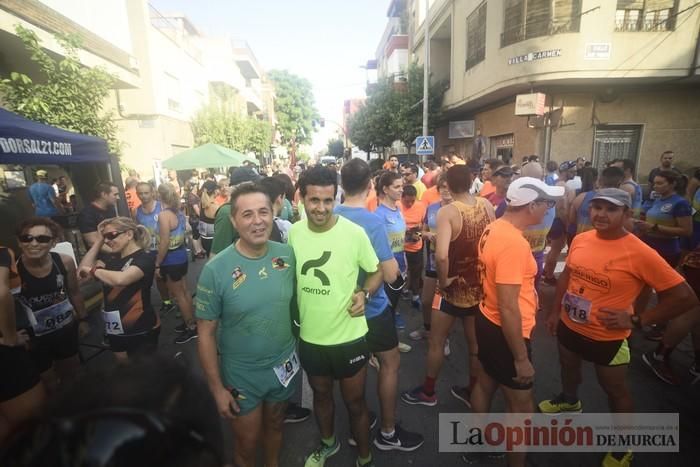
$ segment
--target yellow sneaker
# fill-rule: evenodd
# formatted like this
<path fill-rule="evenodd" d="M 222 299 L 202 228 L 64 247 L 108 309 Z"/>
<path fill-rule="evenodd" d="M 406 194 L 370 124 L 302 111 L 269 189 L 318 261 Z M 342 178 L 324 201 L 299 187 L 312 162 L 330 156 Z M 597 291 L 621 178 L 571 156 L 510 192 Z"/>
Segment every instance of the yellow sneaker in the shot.
<path fill-rule="evenodd" d="M 579 400 L 572 404 L 565 401 L 562 393 L 553 399 L 549 400 L 545 400 L 539 403 L 538 407 L 541 413 L 551 415 L 558 415 L 564 413 L 582 413 L 582 404 Z"/>
<path fill-rule="evenodd" d="M 602 462 L 601 467 L 630 467 L 632 463 L 633 455 L 632 451 L 627 451 L 621 459 L 617 459 L 611 452 L 607 453 Z"/>

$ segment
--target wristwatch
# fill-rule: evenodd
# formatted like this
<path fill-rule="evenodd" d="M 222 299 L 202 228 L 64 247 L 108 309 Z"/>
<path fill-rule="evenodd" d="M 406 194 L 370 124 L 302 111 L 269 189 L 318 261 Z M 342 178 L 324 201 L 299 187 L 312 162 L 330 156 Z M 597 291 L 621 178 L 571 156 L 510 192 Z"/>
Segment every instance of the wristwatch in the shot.
<path fill-rule="evenodd" d="M 635 314 L 630 317 L 630 319 L 634 327 L 638 329 L 642 329 L 642 325 L 640 316 Z"/>
<path fill-rule="evenodd" d="M 371 296 L 369 289 L 364 288 L 362 289 L 357 289 L 355 293 L 361 292 L 364 294 L 365 302 L 366 303 L 370 302 Z"/>

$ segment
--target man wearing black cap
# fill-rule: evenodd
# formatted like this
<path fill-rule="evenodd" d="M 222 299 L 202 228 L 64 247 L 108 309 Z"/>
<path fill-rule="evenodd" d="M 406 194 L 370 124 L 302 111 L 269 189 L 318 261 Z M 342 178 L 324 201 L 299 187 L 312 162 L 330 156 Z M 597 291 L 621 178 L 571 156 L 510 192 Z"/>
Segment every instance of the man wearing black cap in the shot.
<path fill-rule="evenodd" d="M 212 244 L 210 257 L 212 257 L 232 244 L 238 238 L 238 234 L 232 224 L 230 215 L 231 209 L 230 203 L 226 202 L 216 212 L 214 227 L 214 235 Z M 245 182 L 254 182 L 260 179 L 259 175 L 251 169 L 246 167 L 241 167 L 236 169 L 231 173 L 230 186 L 234 187 Z"/>
<path fill-rule="evenodd" d="M 503 165 L 494 171 L 491 176 L 491 180 L 496 190 L 484 196 L 492 205 L 494 209 L 498 208 L 503 203 L 505 203 L 507 190 L 511 183 L 513 176 L 513 171 L 511 167 L 507 165 Z"/>

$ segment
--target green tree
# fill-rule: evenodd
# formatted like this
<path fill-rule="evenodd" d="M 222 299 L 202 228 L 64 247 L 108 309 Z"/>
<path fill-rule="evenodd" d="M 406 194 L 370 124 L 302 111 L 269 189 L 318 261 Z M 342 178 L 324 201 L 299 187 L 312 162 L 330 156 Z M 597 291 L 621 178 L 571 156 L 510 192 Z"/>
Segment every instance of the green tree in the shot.
<path fill-rule="evenodd" d="M 315 107 L 311 83 L 307 80 L 284 70 L 273 70 L 268 73 L 268 78 L 275 84 L 275 111 L 278 122 L 277 127 L 283 144 L 291 146 L 293 139 L 296 145 L 303 144 L 310 144 L 312 140 L 312 134 L 314 130 L 314 121 L 319 119 L 319 115 Z"/>
<path fill-rule="evenodd" d="M 117 126 L 113 119 L 113 112 L 105 111 L 104 104 L 116 79 L 100 67 L 91 68 L 83 66 L 80 62 L 77 54 L 82 41 L 78 35 L 55 35 L 65 52 L 63 57 L 56 59 L 43 49 L 37 34 L 16 24 L 15 29 L 17 35 L 30 55 L 30 60 L 37 65 L 41 74 L 40 78 L 36 82 L 24 74 L 14 71 L 0 81 L 0 93 L 5 104 L 13 111 L 31 120 L 84 134 L 100 137 L 107 141 L 111 154 L 119 155 L 121 144 L 117 138 Z"/>
<path fill-rule="evenodd" d="M 328 155 L 338 158 L 343 157 L 345 148 L 344 143 L 341 139 L 335 139 L 328 142 Z"/>
<path fill-rule="evenodd" d="M 273 133 L 272 127 L 269 122 L 250 117 L 242 117 L 214 105 L 210 105 L 197 112 L 191 123 L 195 144 L 200 145 L 208 143 L 215 143 L 242 152 L 254 152 L 259 158 L 269 151 Z"/>

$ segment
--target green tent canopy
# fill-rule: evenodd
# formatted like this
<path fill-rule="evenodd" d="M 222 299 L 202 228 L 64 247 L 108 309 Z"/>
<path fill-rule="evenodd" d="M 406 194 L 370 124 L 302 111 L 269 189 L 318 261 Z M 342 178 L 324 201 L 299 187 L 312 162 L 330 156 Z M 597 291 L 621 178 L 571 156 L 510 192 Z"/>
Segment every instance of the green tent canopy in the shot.
<path fill-rule="evenodd" d="M 254 157 L 248 156 L 234 150 L 212 143 L 208 143 L 201 146 L 184 151 L 173 156 L 163 162 L 163 167 L 167 169 L 176 170 L 181 170 L 201 168 L 232 167 L 238 167 L 247 161 L 259 166 L 258 160 Z"/>

